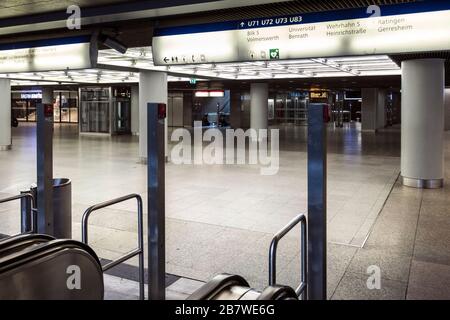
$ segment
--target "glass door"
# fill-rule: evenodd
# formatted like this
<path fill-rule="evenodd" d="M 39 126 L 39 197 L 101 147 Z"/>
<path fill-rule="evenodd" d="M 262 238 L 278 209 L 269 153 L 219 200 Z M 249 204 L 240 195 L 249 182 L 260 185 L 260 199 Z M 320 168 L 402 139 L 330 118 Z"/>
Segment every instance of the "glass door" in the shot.
<path fill-rule="evenodd" d="M 110 88 L 82 88 L 80 91 L 81 100 L 80 117 L 80 131 L 86 133 L 110 133 L 110 107 L 111 103 L 110 98 Z"/>
<path fill-rule="evenodd" d="M 127 134 L 131 133 L 131 102 L 126 100 L 121 101 L 115 101 L 114 106 L 114 133 L 119 134 Z"/>

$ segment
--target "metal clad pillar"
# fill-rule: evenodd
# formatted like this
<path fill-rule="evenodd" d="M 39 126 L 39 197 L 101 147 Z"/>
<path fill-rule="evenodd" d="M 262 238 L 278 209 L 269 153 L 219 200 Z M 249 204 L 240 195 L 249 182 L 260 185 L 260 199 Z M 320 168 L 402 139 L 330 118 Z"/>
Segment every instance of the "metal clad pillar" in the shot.
<path fill-rule="evenodd" d="M 36 128 L 37 148 L 37 200 L 38 220 L 37 218 L 38 233 L 54 235 L 53 193 L 53 110 L 52 105 L 46 104 L 37 104 L 37 124 Z"/>
<path fill-rule="evenodd" d="M 160 104 L 154 103 L 147 103 L 147 156 L 148 178 L 148 244 L 149 292 L 149 300 L 165 300 L 165 264 L 166 260 L 165 255 L 165 120 L 159 109 Z"/>
<path fill-rule="evenodd" d="M 310 300 L 327 300 L 327 216 L 326 212 L 327 190 L 327 138 L 326 134 L 327 128 L 324 119 L 324 104 L 310 104 L 308 114 L 308 295 Z"/>
<path fill-rule="evenodd" d="M 445 61 L 441 59 L 419 59 L 402 61 L 402 88 L 401 154 L 401 176 L 405 186 L 420 188 L 440 188 L 444 187 L 445 169 L 444 119 L 445 115 L 444 105 L 445 83 Z"/>

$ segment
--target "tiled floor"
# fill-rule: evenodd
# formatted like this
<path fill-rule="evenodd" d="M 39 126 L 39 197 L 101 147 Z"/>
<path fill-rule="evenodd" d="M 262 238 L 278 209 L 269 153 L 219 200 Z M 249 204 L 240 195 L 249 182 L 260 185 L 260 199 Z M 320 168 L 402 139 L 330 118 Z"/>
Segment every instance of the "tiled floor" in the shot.
<path fill-rule="evenodd" d="M 253 286 L 260 289 L 267 284 L 267 269 L 268 249 L 272 235 L 299 213 L 306 210 L 306 178 L 305 127 L 281 128 L 280 172 L 275 176 L 260 176 L 258 166 L 181 166 L 168 164 L 166 169 L 167 223 L 167 272 L 181 276 L 205 281 L 220 272 L 237 273 L 246 277 Z M 416 288 L 424 280 L 417 276 L 427 263 L 439 271 L 450 255 L 440 254 L 440 244 L 431 240 L 426 230 L 433 227 L 428 218 L 416 231 L 418 214 L 409 213 L 410 209 L 418 210 L 417 205 L 438 196 L 436 192 L 421 192 L 400 187 L 395 188 L 381 215 L 377 218 L 399 174 L 399 131 L 394 129 L 384 131 L 375 135 L 362 133 L 353 126 L 342 129 L 330 129 L 329 136 L 328 181 L 328 262 L 328 285 L 330 298 L 363 298 L 365 291 L 355 289 L 368 278 L 364 271 L 367 263 L 378 264 L 385 270 L 386 286 L 384 291 L 369 294 L 383 298 L 398 298 L 402 287 L 404 299 L 408 280 L 414 279 L 408 292 L 408 297 L 418 297 Z M 55 132 L 55 177 L 70 177 L 73 182 L 73 238 L 79 238 L 81 215 L 88 206 L 102 201 L 134 192 L 145 194 L 146 167 L 137 162 L 138 144 L 135 137 L 79 137 L 74 127 L 56 127 Z M 112 259 L 135 247 L 137 218 L 133 212 L 134 204 L 130 202 L 92 215 L 91 244 L 102 258 Z M 14 130 L 14 147 L 12 151 L 0 153 L 0 196 L 15 194 L 35 180 L 34 127 L 22 126 Z M 299 277 L 299 252 L 298 237 L 290 235 L 280 244 L 279 278 L 284 284 L 296 285 Z M 13 233 L 18 231 L 18 204 L 0 207 L 0 233 Z M 410 276 L 404 277 L 406 263 L 414 252 Z M 420 217 L 435 214 L 439 225 L 439 214 L 434 211 L 421 211 Z M 441 219 L 444 220 L 446 203 L 441 202 Z"/>
<path fill-rule="evenodd" d="M 450 133 L 446 132 L 446 183 L 444 188 L 439 190 L 418 190 L 405 187 L 397 183 L 378 218 L 368 239 L 363 248 L 358 249 L 345 272 L 344 276 L 333 295 L 333 299 L 441 299 L 450 300 L 450 182 Z M 366 283 L 368 278 L 367 269 L 371 264 L 381 268 L 381 290 L 368 290 Z"/>
<path fill-rule="evenodd" d="M 105 300 L 139 300 L 139 288 L 137 282 L 113 276 L 109 275 L 104 275 L 105 293 Z M 166 288 L 166 300 L 185 300 L 205 283 L 195 280 L 182 278 Z M 148 288 L 146 284 L 145 289 L 145 297 L 148 298 Z"/>

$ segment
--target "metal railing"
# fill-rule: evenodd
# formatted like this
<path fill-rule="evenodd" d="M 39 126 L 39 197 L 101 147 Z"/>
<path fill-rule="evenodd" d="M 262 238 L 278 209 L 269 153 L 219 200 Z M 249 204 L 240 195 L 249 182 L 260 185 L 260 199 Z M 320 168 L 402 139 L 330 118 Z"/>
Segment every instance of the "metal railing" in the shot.
<path fill-rule="evenodd" d="M 301 214 L 295 218 L 286 226 L 276 234 L 273 238 L 270 246 L 269 259 L 269 286 L 276 285 L 277 267 L 277 250 L 279 241 L 287 234 L 296 226 L 301 222 L 301 274 L 300 285 L 296 288 L 296 292 L 298 297 L 302 296 L 302 300 L 307 300 L 307 222 L 305 214 Z"/>
<path fill-rule="evenodd" d="M 91 214 L 95 211 L 123 202 L 133 199 L 137 199 L 138 217 L 138 247 L 126 254 L 107 264 L 102 267 L 103 271 L 104 272 L 136 256 L 139 256 L 139 292 L 140 300 L 145 300 L 144 283 L 144 246 L 143 223 L 143 202 L 141 196 L 137 194 L 131 194 L 126 196 L 125 196 L 108 201 L 92 206 L 85 211 L 82 220 L 82 242 L 88 245 L 88 221 Z"/>
<path fill-rule="evenodd" d="M 27 199 L 27 198 L 31 201 L 30 226 L 31 230 L 28 231 L 23 234 L 33 234 L 37 233 L 37 210 L 34 206 L 35 201 L 34 196 L 30 193 L 25 193 L 18 195 L 3 199 L 0 200 L 0 204 L 1 204 L 18 200 Z"/>

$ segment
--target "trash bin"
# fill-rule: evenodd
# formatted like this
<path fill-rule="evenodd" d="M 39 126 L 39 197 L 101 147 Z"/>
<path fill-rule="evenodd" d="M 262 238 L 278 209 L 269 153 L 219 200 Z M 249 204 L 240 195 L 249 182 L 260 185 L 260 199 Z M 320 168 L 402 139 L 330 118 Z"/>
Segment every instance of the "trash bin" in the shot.
<path fill-rule="evenodd" d="M 72 195 L 71 180 L 66 178 L 53 179 L 53 203 L 54 225 L 54 229 L 55 233 L 52 235 L 58 239 L 72 239 Z M 25 202 L 22 206 L 22 232 L 24 232 L 24 228 L 29 228 L 31 224 L 29 220 L 30 219 L 29 206 L 28 207 Z M 31 186 L 30 192 L 34 195 L 35 199 L 34 207 L 37 207 L 37 187 L 35 184 Z"/>

